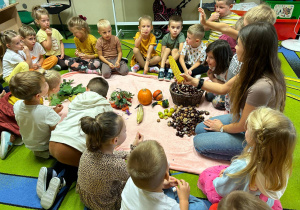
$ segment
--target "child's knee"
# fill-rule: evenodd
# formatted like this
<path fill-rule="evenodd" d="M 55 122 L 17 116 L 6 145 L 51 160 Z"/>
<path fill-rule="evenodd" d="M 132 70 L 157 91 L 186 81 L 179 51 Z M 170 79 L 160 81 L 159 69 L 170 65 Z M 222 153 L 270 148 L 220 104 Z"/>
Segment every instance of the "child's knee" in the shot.
<path fill-rule="evenodd" d="M 133 53 L 136 54 L 140 52 L 139 48 L 135 47 L 133 49 Z"/>
<path fill-rule="evenodd" d="M 110 78 L 111 76 L 111 72 L 107 71 L 103 71 L 105 72 L 102 72 L 102 76 L 106 79 Z"/>

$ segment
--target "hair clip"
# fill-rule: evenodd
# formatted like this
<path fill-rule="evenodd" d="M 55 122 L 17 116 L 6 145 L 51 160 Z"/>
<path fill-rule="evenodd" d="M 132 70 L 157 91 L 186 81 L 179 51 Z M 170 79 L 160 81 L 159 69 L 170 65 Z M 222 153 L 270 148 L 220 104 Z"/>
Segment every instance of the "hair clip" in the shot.
<path fill-rule="evenodd" d="M 88 19 L 84 16 L 82 15 L 81 15 L 79 15 L 79 18 L 85 21 Z"/>

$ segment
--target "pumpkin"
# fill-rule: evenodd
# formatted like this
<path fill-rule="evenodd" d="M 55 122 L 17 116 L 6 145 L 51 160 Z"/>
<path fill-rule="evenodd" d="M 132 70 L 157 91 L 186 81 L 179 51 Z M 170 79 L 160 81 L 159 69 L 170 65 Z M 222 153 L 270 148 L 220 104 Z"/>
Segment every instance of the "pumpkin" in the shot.
<path fill-rule="evenodd" d="M 152 103 L 152 94 L 150 90 L 145 88 L 143 89 L 141 89 L 138 93 L 138 100 L 140 104 L 144 105 L 148 105 Z"/>
<path fill-rule="evenodd" d="M 163 96 L 162 91 L 160 90 L 156 90 L 153 94 L 153 99 L 157 101 L 158 101 L 162 100 Z"/>

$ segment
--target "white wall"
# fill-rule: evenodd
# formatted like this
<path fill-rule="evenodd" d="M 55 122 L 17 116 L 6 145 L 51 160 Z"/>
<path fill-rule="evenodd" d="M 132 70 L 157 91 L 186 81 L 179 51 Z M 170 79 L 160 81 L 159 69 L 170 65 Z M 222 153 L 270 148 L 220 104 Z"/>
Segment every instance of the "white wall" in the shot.
<path fill-rule="evenodd" d="M 92 25 L 96 24 L 98 20 L 102 18 L 107 19 L 114 25 L 114 19 L 112 5 L 112 0 L 72 0 L 72 8 L 66 10 L 61 14 L 63 22 L 66 22 L 70 17 L 75 16 L 82 15 L 87 17 L 88 24 Z M 153 11 L 152 7 L 154 0 L 115 0 L 115 7 L 116 11 L 117 21 L 125 22 L 126 21 L 130 22 L 137 21 L 140 16 L 145 15 L 149 15 L 153 17 Z M 197 10 L 200 0 L 191 0 L 182 11 L 183 20 L 199 20 L 199 14 Z M 19 0 L 19 5 L 16 6 L 18 10 L 23 10 L 22 4 L 27 4 L 27 10 L 30 11 L 34 5 L 42 4 L 46 3 L 46 0 Z M 164 0 L 164 2 L 168 8 L 174 8 L 183 0 Z M 58 23 L 58 19 L 56 15 L 51 18 L 51 23 L 56 24 Z M 258 4 L 260 3 L 260 0 L 245 0 L 242 2 L 254 2 Z M 58 1 L 52 1 L 50 2 L 64 3 L 68 3 L 68 0 L 62 0 Z M 209 3 L 213 2 L 213 0 L 203 0 L 203 3 Z"/>

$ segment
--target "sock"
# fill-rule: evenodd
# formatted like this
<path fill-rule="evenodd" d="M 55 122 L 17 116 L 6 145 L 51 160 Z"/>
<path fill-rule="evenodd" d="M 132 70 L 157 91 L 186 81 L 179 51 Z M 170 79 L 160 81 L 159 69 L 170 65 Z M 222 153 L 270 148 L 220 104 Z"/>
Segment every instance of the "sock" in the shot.
<path fill-rule="evenodd" d="M 160 68 L 159 71 L 160 72 L 164 72 L 166 70 L 164 68 Z"/>
<path fill-rule="evenodd" d="M 99 71 L 95 70 L 86 69 L 86 73 L 89 74 L 98 74 L 98 72 Z"/>
<path fill-rule="evenodd" d="M 168 71 L 169 73 L 173 73 L 172 69 L 170 67 Z"/>
<path fill-rule="evenodd" d="M 156 67 L 151 67 L 149 68 L 149 72 L 154 73 L 158 73 L 159 71 L 158 67 L 154 66 Z"/>
<path fill-rule="evenodd" d="M 57 173 L 53 168 L 52 173 L 52 177 L 57 177 Z"/>

